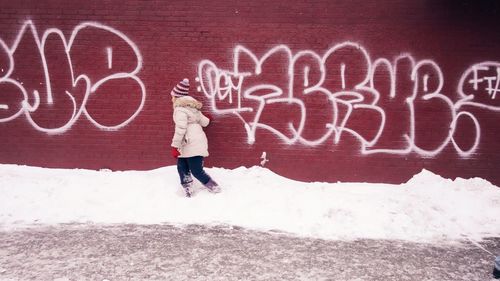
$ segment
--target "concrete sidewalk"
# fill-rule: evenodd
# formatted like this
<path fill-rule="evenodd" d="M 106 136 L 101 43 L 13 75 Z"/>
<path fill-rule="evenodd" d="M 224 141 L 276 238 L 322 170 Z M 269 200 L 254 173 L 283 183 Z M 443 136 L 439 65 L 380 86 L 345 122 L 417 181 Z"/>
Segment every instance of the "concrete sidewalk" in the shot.
<path fill-rule="evenodd" d="M 188 226 L 181 228 L 168 225 L 117 225 L 113 226 L 91 225 L 64 225 L 55 227 L 40 227 L 15 231 L 0 231 L 0 280 L 295 280 L 368 280 L 372 281 L 431 280 L 441 281 L 448 280 L 481 281 L 492 280 L 493 257 L 467 241 L 444 246 L 393 241 L 361 240 L 348 242 L 292 237 L 277 233 L 265 233 L 229 227 Z M 500 237 L 485 240 L 481 245 L 493 253 L 500 254 Z"/>

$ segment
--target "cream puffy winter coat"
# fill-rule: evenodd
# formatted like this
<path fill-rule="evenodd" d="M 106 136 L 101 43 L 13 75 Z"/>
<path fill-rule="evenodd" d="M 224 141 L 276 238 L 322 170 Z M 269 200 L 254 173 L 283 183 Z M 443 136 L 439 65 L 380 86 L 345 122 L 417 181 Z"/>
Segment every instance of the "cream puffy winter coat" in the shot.
<path fill-rule="evenodd" d="M 173 119 L 175 124 L 175 131 L 171 146 L 177 148 L 181 154 L 179 157 L 188 158 L 186 157 L 201 156 L 205 157 L 209 155 L 208 150 L 208 143 L 207 138 L 202 128 L 205 127 L 209 124 L 210 120 L 200 112 L 202 105 L 202 103 L 189 96 L 177 98 L 174 103 Z"/>

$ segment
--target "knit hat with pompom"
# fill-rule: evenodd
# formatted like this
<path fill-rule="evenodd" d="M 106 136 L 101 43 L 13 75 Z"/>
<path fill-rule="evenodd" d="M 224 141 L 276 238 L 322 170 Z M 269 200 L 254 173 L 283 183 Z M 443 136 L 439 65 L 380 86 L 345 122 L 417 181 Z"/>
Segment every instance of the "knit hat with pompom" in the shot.
<path fill-rule="evenodd" d="M 171 95 L 175 97 L 179 97 L 188 96 L 189 94 L 189 80 L 186 78 L 185 78 L 177 84 L 173 89 L 171 92 Z"/>

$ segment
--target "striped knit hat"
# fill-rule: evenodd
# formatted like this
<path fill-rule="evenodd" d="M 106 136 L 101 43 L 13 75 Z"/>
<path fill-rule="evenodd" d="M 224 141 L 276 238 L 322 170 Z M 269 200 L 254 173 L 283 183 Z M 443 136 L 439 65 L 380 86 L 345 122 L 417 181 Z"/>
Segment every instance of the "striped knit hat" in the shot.
<path fill-rule="evenodd" d="M 186 78 L 185 78 L 175 86 L 171 92 L 171 95 L 175 97 L 189 96 L 189 80 Z"/>

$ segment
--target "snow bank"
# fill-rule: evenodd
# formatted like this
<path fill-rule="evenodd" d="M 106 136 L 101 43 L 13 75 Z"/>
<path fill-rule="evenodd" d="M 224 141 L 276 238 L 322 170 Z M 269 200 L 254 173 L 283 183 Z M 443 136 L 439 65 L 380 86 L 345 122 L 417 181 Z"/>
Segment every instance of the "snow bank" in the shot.
<path fill-rule="evenodd" d="M 185 198 L 178 184 L 176 168 L 171 166 L 149 171 L 125 171 L 121 172 L 38 168 L 14 165 L 0 165 L 0 227 L 5 230 L 35 225 L 78 223 L 197 224 L 225 224 L 266 231 L 272 230 L 310 237 L 349 240 L 361 238 L 384 239 L 397 239 L 422 242 L 440 242 L 468 238 L 476 240 L 490 236 L 500 236 L 500 189 L 481 178 L 448 180 L 424 170 L 402 185 L 355 183 L 304 183 L 284 178 L 262 167 L 240 168 L 232 170 L 214 168 L 206 169 L 222 186 L 222 193 L 212 194 L 199 187 L 194 198 Z"/>

